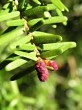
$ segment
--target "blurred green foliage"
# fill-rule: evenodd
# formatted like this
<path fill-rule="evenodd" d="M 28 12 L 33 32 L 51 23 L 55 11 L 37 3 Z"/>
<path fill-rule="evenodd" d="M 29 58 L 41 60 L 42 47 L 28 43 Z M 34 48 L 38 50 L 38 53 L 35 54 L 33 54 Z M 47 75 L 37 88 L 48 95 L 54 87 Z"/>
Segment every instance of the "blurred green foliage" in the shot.
<path fill-rule="evenodd" d="M 58 28 L 55 29 L 55 32 L 54 31 L 54 29 L 52 29 L 46 26 L 43 28 L 41 28 L 42 32 L 43 30 L 47 30 L 49 32 L 56 33 L 57 33 L 63 36 L 64 41 L 73 41 L 77 42 L 77 46 L 76 48 L 57 57 L 56 59 L 59 65 L 59 69 L 54 75 L 54 72 L 50 72 L 49 78 L 47 82 L 43 83 L 39 82 L 38 77 L 37 79 L 36 73 L 35 71 L 30 74 L 27 75 L 27 76 L 17 80 L 18 81 L 9 81 L 10 75 L 10 73 L 6 72 L 3 68 L 0 72 L 0 110 L 82 110 L 82 98 L 81 100 L 82 94 L 82 60 L 81 62 L 82 56 L 82 45 L 81 41 L 82 31 L 82 0 L 72 0 L 68 1 L 66 0 L 62 0 L 64 4 L 68 7 L 70 11 L 69 13 L 65 13 L 68 18 L 68 22 L 67 26 L 64 26 L 61 24 L 58 25 Z M 5 4 L 7 0 L 1 0 L 2 4 Z M 36 0 L 37 2 L 38 3 L 39 3 L 38 0 Z"/>

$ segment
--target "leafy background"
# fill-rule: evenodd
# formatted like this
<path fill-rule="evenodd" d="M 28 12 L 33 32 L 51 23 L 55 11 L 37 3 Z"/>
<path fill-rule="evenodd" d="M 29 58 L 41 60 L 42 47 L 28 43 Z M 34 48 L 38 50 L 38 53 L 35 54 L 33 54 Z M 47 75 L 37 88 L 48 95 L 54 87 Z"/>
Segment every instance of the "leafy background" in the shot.
<path fill-rule="evenodd" d="M 10 73 L 5 71 L 3 68 L 0 72 L 0 110 L 82 110 L 82 98 L 81 100 L 82 94 L 82 86 L 81 88 L 82 82 L 82 65 L 81 61 L 82 57 L 82 50 L 81 45 L 82 45 L 81 41 L 82 29 L 82 1 L 80 0 L 72 0 L 68 1 L 66 0 L 62 0 L 65 5 L 69 8 L 70 12 L 64 14 L 68 17 L 68 21 L 67 26 L 63 26 L 62 24 L 58 24 L 56 30 L 55 28 L 55 33 L 59 33 L 58 34 L 63 36 L 64 41 L 74 41 L 77 43 L 77 47 L 73 49 L 69 50 L 56 58 L 56 62 L 57 61 L 59 66 L 59 70 L 58 71 L 54 73 L 50 71 L 50 73 L 48 81 L 44 83 L 41 83 L 38 79 L 35 71 L 32 73 L 15 81 L 9 81 L 10 75 Z M 47 26 L 46 26 L 40 30 L 44 31 L 42 30 L 46 30 L 49 32 L 53 32 L 54 34 L 54 30 L 52 29 L 47 28 Z M 7 2 L 5 0 L 4 1 L 0 1 L 4 4 L 3 2 Z"/>

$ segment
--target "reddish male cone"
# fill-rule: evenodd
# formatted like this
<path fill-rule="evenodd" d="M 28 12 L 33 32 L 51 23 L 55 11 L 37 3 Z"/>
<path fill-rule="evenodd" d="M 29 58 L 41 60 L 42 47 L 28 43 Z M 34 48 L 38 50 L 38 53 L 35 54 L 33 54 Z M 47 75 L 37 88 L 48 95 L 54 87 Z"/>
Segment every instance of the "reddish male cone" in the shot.
<path fill-rule="evenodd" d="M 35 68 L 38 73 L 38 77 L 40 81 L 45 82 L 48 78 L 48 71 L 44 62 L 42 61 L 38 61 L 35 66 Z"/>
<path fill-rule="evenodd" d="M 58 70 L 58 66 L 56 62 L 54 61 L 49 61 L 48 64 L 48 66 L 52 67 L 54 70 Z"/>
<path fill-rule="evenodd" d="M 55 70 L 58 70 L 58 66 L 56 62 L 52 60 L 44 60 L 45 64 L 48 66 L 52 67 L 54 71 Z"/>

